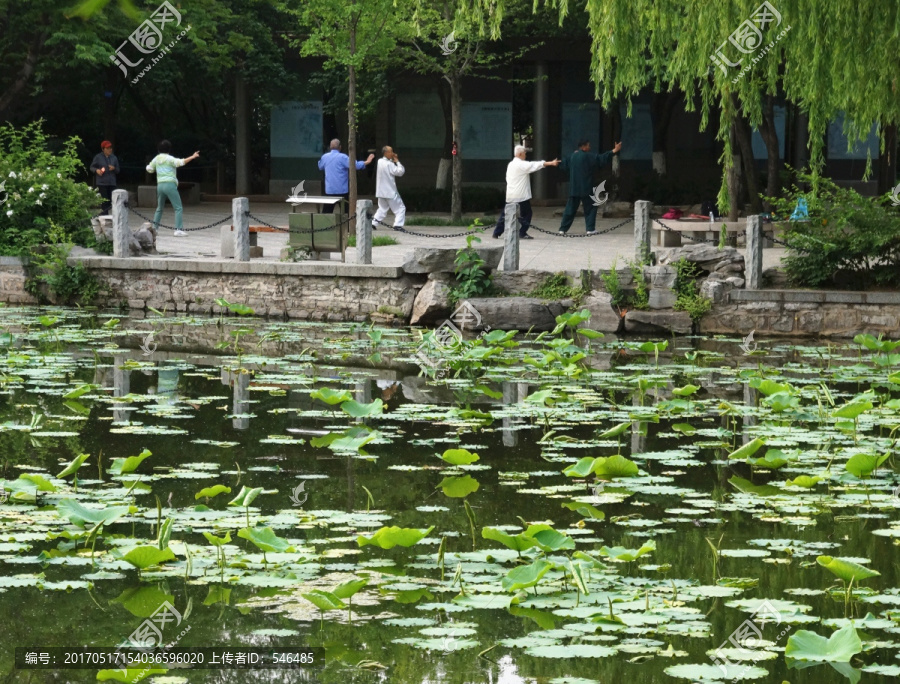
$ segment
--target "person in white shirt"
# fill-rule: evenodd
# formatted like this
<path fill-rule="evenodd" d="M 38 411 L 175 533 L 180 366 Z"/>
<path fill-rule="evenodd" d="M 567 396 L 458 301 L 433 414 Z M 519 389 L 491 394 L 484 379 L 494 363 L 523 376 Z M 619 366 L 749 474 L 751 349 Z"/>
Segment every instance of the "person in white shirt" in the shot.
<path fill-rule="evenodd" d="M 526 154 L 526 148 L 520 144 L 514 147 L 514 157 L 507 167 L 506 176 L 507 189 L 506 194 L 506 204 L 515 203 L 519 204 L 520 239 L 534 239 L 526 233 L 532 219 L 530 174 L 546 167 L 559 165 L 561 160 L 529 162 L 525 160 Z M 497 239 L 504 233 L 505 213 L 505 207 L 500 213 L 499 219 L 493 234 L 493 238 Z"/>
<path fill-rule="evenodd" d="M 389 145 L 382 148 L 383 157 L 378 160 L 376 176 L 376 196 L 378 203 L 378 208 L 373 218 L 373 229 L 378 224 L 386 225 L 383 221 L 389 210 L 395 215 L 394 228 L 404 227 L 406 208 L 396 188 L 396 178 L 404 175 L 405 169 L 399 161 L 398 156 Z"/>

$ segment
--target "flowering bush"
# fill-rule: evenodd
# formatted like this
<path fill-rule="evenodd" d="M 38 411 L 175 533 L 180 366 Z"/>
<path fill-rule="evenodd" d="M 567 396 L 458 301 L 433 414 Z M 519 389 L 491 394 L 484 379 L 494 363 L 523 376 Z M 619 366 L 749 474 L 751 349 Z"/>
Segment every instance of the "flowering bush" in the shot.
<path fill-rule="evenodd" d="M 68 240 L 84 246 L 94 239 L 89 219 L 96 213 L 102 201 L 95 189 L 75 179 L 84 173 L 84 166 L 76 154 L 77 137 L 70 138 L 63 143 L 60 149 L 52 152 L 48 138 L 42 129 L 42 120 L 19 129 L 9 126 L 0 126 L 0 255 L 20 255 L 26 253 L 31 246 L 47 242 L 52 222 L 62 229 Z"/>

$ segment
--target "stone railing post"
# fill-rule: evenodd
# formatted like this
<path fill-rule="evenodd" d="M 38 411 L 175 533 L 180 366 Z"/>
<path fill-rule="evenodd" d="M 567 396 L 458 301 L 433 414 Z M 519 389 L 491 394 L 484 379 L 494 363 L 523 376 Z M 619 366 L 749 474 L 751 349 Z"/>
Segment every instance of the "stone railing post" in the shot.
<path fill-rule="evenodd" d="M 234 241 L 234 259 L 237 261 L 250 261 L 249 214 L 249 199 L 242 197 L 235 197 L 232 202 L 232 214 L 234 233 L 233 237 Z"/>
<path fill-rule="evenodd" d="M 503 258 L 503 270 L 508 272 L 515 271 L 519 269 L 519 213 L 519 207 L 518 203 L 507 203 L 504 208 L 505 236 L 505 240 Z"/>
<path fill-rule="evenodd" d="M 130 251 L 131 231 L 128 222 L 128 210 L 127 206 L 128 192 L 122 189 L 113 191 L 112 196 L 113 248 L 113 256 L 119 258 L 125 258 L 129 257 Z"/>
<path fill-rule="evenodd" d="M 643 263 L 649 256 L 651 252 L 651 227 L 650 210 L 651 202 L 644 200 L 638 200 L 635 202 L 634 215 L 634 258 L 637 263 Z"/>
<path fill-rule="evenodd" d="M 763 239 L 762 224 L 759 215 L 747 216 L 746 239 L 745 274 L 745 288 L 749 290 L 757 290 L 761 288 L 762 282 L 763 258 Z"/>
<path fill-rule="evenodd" d="M 357 200 L 356 209 L 356 239 L 357 263 L 369 265 L 372 264 L 372 221 L 369 211 L 372 207 L 372 201 L 365 199 L 363 200 Z"/>

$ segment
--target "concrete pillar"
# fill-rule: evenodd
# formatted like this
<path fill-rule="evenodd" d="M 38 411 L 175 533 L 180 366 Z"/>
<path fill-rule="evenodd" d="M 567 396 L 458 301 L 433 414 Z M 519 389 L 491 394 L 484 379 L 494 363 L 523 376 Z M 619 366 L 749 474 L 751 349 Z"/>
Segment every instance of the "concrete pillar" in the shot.
<path fill-rule="evenodd" d="M 357 200 L 356 207 L 357 224 L 356 225 L 356 238 L 357 264 L 372 264 L 372 222 L 369 211 L 372 207 L 372 200 Z"/>
<path fill-rule="evenodd" d="M 556 155 L 551 153 L 550 149 L 549 118 L 549 69 L 546 61 L 538 61 L 536 65 L 536 77 L 534 93 L 533 151 L 532 160 L 539 160 L 553 159 Z M 548 190 L 552 176 L 545 170 L 532 176 L 533 194 L 534 199 L 547 199 L 550 194 Z"/>
<path fill-rule="evenodd" d="M 234 257 L 236 261 L 250 261 L 249 220 L 249 200 L 245 197 L 235 197 L 232 202 L 232 207 L 234 234 L 233 233 L 234 245 Z"/>
<path fill-rule="evenodd" d="M 239 71 L 235 78 L 235 159 L 236 195 L 250 195 L 250 137 L 249 133 L 250 113 L 250 104 L 247 84 Z"/>
<path fill-rule="evenodd" d="M 636 262 L 641 263 L 648 257 L 651 251 L 651 225 L 650 212 L 651 202 L 644 200 L 639 200 L 635 202 L 634 229 L 634 244 L 635 254 L 634 258 Z"/>
<path fill-rule="evenodd" d="M 130 250 L 131 231 L 128 223 L 128 209 L 126 205 L 129 193 L 125 190 L 113 190 L 112 197 L 113 247 L 113 256 L 120 258 L 129 258 Z"/>
<path fill-rule="evenodd" d="M 763 241 L 762 224 L 759 215 L 747 216 L 745 268 L 746 290 L 756 290 L 760 289 L 762 282 L 763 258 Z"/>
<path fill-rule="evenodd" d="M 520 228 L 518 220 L 519 214 L 519 207 L 518 203 L 507 203 L 504 209 L 505 231 L 505 241 L 503 257 L 503 271 L 517 271 L 519 268 L 519 237 L 518 233 Z"/>

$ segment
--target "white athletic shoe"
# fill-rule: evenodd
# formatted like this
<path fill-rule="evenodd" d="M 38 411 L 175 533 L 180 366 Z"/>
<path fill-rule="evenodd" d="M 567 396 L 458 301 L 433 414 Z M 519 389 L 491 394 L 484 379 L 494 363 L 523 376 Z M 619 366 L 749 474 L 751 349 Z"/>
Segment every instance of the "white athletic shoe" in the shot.
<path fill-rule="evenodd" d="M 183 237 L 187 236 L 187 232 L 186 232 L 182 230 L 175 230 L 174 232 L 174 236 L 177 237 Z"/>

